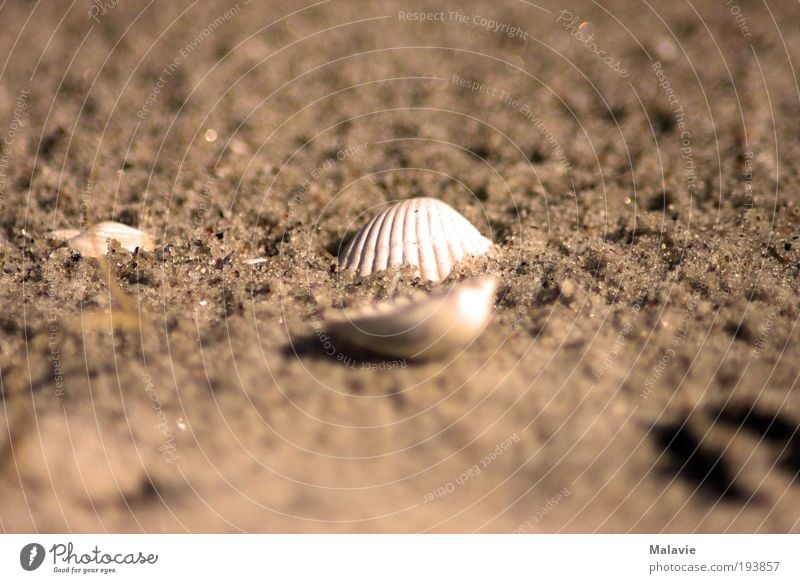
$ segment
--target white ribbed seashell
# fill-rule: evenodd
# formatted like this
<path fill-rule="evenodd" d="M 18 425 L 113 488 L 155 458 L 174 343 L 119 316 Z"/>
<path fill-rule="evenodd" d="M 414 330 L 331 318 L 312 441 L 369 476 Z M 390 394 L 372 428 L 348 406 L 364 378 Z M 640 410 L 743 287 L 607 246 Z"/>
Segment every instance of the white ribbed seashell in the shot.
<path fill-rule="evenodd" d="M 410 265 L 418 268 L 422 278 L 434 281 L 445 279 L 459 261 L 469 256 L 484 255 L 491 248 L 492 242 L 486 238 L 463 216 L 444 202 L 430 198 L 415 198 L 394 204 L 376 216 L 357 233 L 341 255 L 339 263 L 346 270 L 355 272 L 363 276 L 392 267 Z"/>
<path fill-rule="evenodd" d="M 347 310 L 337 317 L 326 322 L 325 328 L 335 342 L 387 357 L 417 359 L 427 359 L 446 356 L 465 348 L 481 331 L 492 313 L 497 282 L 496 277 L 488 276 L 483 278 L 464 281 L 426 296 L 379 303 L 375 305 Z"/>
<path fill-rule="evenodd" d="M 56 239 L 65 240 L 68 246 L 80 252 L 84 255 L 97 258 L 105 256 L 108 250 L 108 240 L 117 240 L 121 247 L 129 251 L 133 252 L 137 247 L 149 251 L 156 247 L 152 236 L 140 230 L 121 223 L 110 221 L 104 221 L 92 226 L 83 233 L 79 231 L 68 229 L 52 231 L 49 236 Z"/>

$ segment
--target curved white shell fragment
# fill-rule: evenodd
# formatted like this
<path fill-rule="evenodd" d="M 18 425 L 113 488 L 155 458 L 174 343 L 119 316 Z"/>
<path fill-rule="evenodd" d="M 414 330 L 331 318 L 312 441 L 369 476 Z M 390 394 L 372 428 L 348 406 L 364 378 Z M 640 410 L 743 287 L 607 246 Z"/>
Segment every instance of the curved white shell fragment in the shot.
<path fill-rule="evenodd" d="M 137 247 L 149 251 L 155 248 L 153 237 L 142 231 L 121 223 L 110 221 L 103 221 L 87 229 L 85 233 L 69 229 L 53 231 L 49 235 L 56 239 L 65 240 L 68 246 L 80 252 L 84 255 L 97 258 L 105 256 L 108 250 L 108 243 L 111 239 L 118 241 L 121 247 L 129 251 L 133 252 Z"/>
<path fill-rule="evenodd" d="M 337 318 L 326 322 L 325 328 L 335 342 L 388 357 L 416 359 L 427 359 L 446 356 L 464 348 L 481 332 L 492 313 L 498 280 L 492 276 L 464 281 L 426 296 L 382 303 L 372 306 L 347 310 Z"/>
<path fill-rule="evenodd" d="M 355 272 L 363 276 L 392 267 L 406 264 L 417 267 L 423 279 L 439 281 L 447 277 L 457 263 L 468 256 L 482 255 L 488 252 L 492 245 L 469 221 L 454 209 L 440 200 L 429 198 L 414 198 L 394 204 L 376 216 L 357 233 L 341 255 L 339 263 L 346 270 Z"/>

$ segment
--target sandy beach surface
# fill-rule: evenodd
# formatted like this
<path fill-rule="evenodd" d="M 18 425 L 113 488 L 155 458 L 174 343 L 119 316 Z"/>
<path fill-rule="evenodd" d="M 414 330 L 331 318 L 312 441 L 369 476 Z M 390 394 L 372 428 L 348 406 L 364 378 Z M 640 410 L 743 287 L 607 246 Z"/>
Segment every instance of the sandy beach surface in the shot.
<path fill-rule="evenodd" d="M 378 1 L 98 2 L 5 2 L 0 7 L 0 389 L 0 531 L 15 532 L 800 532 L 800 421 L 798 335 L 800 95 L 795 67 L 800 61 L 800 5 L 774 1 L 478 1 L 466 3 Z M 324 318 L 340 309 L 437 289 L 485 273 L 500 279 L 492 320 L 468 349 L 441 360 L 417 362 L 351 353 L 326 340 Z M 408 267 L 361 277 L 338 270 L 336 257 L 355 232 L 389 202 L 423 196 L 445 200 L 495 243 L 490 255 L 461 263 L 444 282 L 423 281 Z M 54 229 L 83 229 L 105 219 L 132 225 L 155 236 L 155 249 L 130 252 L 113 243 L 105 260 L 86 256 L 47 236 Z"/>

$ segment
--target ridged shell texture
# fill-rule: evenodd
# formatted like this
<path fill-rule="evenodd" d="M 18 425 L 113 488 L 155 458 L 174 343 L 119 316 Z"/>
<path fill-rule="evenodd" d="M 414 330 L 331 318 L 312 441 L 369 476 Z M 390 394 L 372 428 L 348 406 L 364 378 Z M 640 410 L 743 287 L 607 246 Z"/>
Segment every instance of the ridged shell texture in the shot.
<path fill-rule="evenodd" d="M 466 257 L 486 254 L 492 246 L 492 242 L 486 238 L 463 216 L 444 202 L 430 198 L 415 198 L 394 204 L 376 216 L 359 231 L 340 256 L 340 266 L 349 271 L 354 271 L 363 276 L 389 268 L 407 264 L 418 268 L 423 279 L 438 281 L 446 278 L 456 264 Z"/>

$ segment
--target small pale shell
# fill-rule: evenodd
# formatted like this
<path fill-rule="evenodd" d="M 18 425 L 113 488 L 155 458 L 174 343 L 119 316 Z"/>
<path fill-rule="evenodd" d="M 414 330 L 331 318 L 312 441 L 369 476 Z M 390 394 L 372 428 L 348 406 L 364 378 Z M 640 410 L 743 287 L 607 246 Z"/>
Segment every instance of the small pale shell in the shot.
<path fill-rule="evenodd" d="M 339 263 L 346 270 L 355 272 L 363 276 L 392 267 L 407 265 L 417 267 L 423 279 L 439 281 L 447 277 L 457 263 L 467 257 L 486 254 L 492 246 L 492 242 L 486 238 L 463 216 L 444 202 L 430 198 L 415 198 L 394 204 L 376 216 L 357 233 L 341 255 Z"/>
<path fill-rule="evenodd" d="M 62 241 L 66 241 L 70 239 L 74 238 L 80 235 L 81 231 L 77 229 L 62 229 L 49 232 L 48 235 L 50 238 Z"/>
<path fill-rule="evenodd" d="M 84 255 L 98 258 L 105 256 L 108 250 L 108 243 L 111 239 L 118 241 L 121 247 L 131 252 L 138 248 L 149 251 L 155 247 L 154 239 L 149 234 L 124 224 L 111 221 L 104 221 L 93 226 L 81 235 L 79 231 L 69 230 L 60 230 L 51 232 L 52 238 L 66 240 L 68 246 L 80 252 Z"/>
<path fill-rule="evenodd" d="M 387 357 L 417 359 L 428 359 L 446 356 L 464 348 L 482 331 L 492 312 L 497 282 L 494 276 L 464 281 L 449 288 L 421 297 L 381 303 L 368 307 L 345 310 L 343 314 L 326 322 L 325 329 L 336 342 Z"/>

